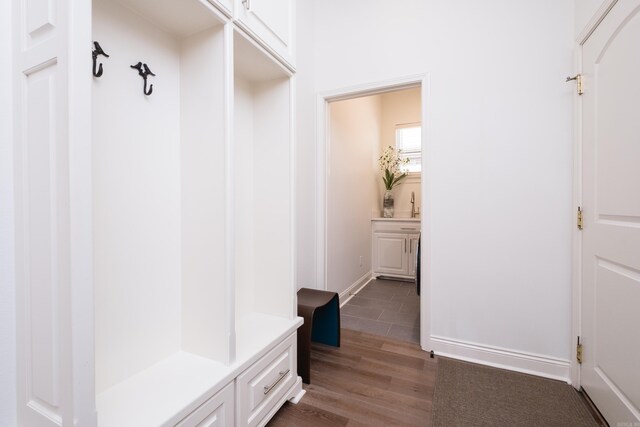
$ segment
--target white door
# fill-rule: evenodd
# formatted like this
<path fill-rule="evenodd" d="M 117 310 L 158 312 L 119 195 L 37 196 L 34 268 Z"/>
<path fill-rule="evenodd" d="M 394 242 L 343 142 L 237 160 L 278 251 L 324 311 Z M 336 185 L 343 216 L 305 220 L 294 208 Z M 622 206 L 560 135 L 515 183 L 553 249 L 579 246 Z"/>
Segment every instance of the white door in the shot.
<path fill-rule="evenodd" d="M 408 248 L 407 236 L 403 234 L 389 233 L 374 233 L 374 258 L 375 272 L 381 274 L 397 275 L 406 276 L 408 273 L 408 258 L 407 254 Z"/>
<path fill-rule="evenodd" d="M 640 0 L 619 0 L 583 46 L 584 93 L 583 98 L 583 201 L 584 221 L 582 259 L 582 339 L 584 350 L 581 372 L 581 384 L 610 424 L 635 426 L 640 420 L 640 83 Z"/>

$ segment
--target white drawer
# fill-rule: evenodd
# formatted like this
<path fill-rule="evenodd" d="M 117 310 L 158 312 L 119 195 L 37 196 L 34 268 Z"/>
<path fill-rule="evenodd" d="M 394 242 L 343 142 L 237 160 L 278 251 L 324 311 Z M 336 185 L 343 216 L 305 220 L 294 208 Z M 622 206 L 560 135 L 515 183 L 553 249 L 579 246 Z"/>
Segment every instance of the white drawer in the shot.
<path fill-rule="evenodd" d="M 394 232 L 406 234 L 419 234 L 421 225 L 419 221 L 372 221 L 372 230 L 375 232 L 379 231 L 386 232 Z"/>
<path fill-rule="evenodd" d="M 230 383 L 222 390 L 216 394 L 177 424 L 177 427 L 234 427 L 234 384 Z"/>
<path fill-rule="evenodd" d="M 240 426 L 257 426 L 267 414 L 279 404 L 296 381 L 297 374 L 296 369 L 296 333 L 293 333 L 265 356 L 241 374 L 236 380 L 237 419 Z"/>

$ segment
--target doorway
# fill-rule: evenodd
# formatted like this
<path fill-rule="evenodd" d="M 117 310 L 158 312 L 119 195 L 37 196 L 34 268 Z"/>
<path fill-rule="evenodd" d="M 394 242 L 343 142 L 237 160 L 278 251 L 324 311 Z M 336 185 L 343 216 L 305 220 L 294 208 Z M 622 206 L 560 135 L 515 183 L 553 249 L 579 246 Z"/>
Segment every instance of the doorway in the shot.
<path fill-rule="evenodd" d="M 429 244 L 428 161 L 426 155 L 428 122 L 426 118 L 427 78 L 423 75 L 394 81 L 349 88 L 321 94 L 318 98 L 318 170 L 317 193 L 318 197 L 317 272 L 318 288 L 339 292 L 342 305 L 359 292 L 394 302 L 364 301 L 361 293 L 359 303 L 368 303 L 370 307 L 345 309 L 352 314 L 360 314 L 375 322 L 382 335 L 388 334 L 395 320 L 405 323 L 394 326 L 395 333 L 406 334 L 413 326 L 414 340 L 425 350 L 429 348 L 429 318 L 428 314 L 429 275 Z M 405 149 L 406 155 L 400 155 L 419 168 L 417 172 L 409 173 L 392 190 L 394 197 L 394 218 L 383 220 L 383 197 L 385 190 L 378 160 L 388 146 Z M 383 230 L 385 235 L 395 231 L 394 242 L 386 241 L 381 253 L 387 254 L 387 260 L 399 268 L 392 274 L 380 274 L 374 247 L 374 228 L 376 223 L 385 223 L 399 230 Z M 421 147 L 417 155 L 407 146 L 398 145 L 398 135 L 409 129 L 418 127 L 421 132 L 417 138 Z M 417 237 L 422 232 L 422 256 L 419 265 L 422 272 L 420 283 L 421 295 L 417 297 L 414 271 L 418 267 L 415 256 Z M 407 316 L 399 316 L 404 303 L 404 312 L 414 306 L 420 313 L 414 325 L 407 324 Z M 415 236 L 405 229 L 404 225 L 413 226 Z M 414 295 L 414 302 L 409 302 L 410 294 Z M 397 309 L 397 315 L 393 317 L 392 308 Z M 388 290 L 384 296 L 379 290 Z M 378 276 L 384 280 L 373 281 Z"/>

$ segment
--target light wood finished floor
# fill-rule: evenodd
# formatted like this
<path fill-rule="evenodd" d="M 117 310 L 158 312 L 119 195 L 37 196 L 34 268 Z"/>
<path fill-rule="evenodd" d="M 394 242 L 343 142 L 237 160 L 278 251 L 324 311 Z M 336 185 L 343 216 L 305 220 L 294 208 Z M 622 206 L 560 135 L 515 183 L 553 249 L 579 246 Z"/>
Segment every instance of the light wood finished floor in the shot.
<path fill-rule="evenodd" d="M 339 348 L 313 343 L 311 357 L 311 385 L 304 385 L 307 393 L 297 405 L 286 403 L 269 423 L 269 427 L 286 426 L 388 426 L 392 425 L 413 426 L 429 426 L 431 422 L 431 412 L 436 374 L 436 361 L 415 344 L 342 328 L 341 344 Z"/>

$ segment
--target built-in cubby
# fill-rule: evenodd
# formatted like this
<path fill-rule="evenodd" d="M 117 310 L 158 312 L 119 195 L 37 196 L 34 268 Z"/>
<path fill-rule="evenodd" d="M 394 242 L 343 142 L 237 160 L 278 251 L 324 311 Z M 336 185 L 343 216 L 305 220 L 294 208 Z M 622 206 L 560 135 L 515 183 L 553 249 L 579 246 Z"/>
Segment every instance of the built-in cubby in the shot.
<path fill-rule="evenodd" d="M 199 1 L 93 0 L 93 37 L 110 57 L 100 57 L 105 73 L 94 81 L 92 97 L 93 171 L 93 229 L 95 308 L 95 376 L 99 425 L 136 425 L 131 418 L 140 413 L 140 425 L 150 424 L 147 417 L 157 417 L 158 425 L 179 414 L 228 374 L 231 361 L 232 310 L 229 305 L 231 283 L 227 273 L 226 188 L 226 88 L 224 22 L 210 5 Z M 143 61 L 156 76 L 147 77 L 154 90 L 150 95 L 143 94 L 143 79 L 132 66 Z M 145 408 L 140 396 L 151 403 L 153 407 Z"/>
<path fill-rule="evenodd" d="M 13 70 L 15 81 L 15 182 L 17 324 L 17 405 L 20 425 L 75 425 L 91 427 L 194 427 L 200 425 L 263 426 L 286 400 L 304 394 L 296 370 L 296 330 L 303 320 L 296 316 L 293 208 L 293 73 L 269 44 L 239 24 L 238 15 L 231 13 L 231 0 L 110 0 L 48 1 L 14 0 L 24 18 L 11 23 L 15 40 Z M 258 9 L 278 14 L 264 3 Z M 285 9 L 284 21 L 293 18 Z"/>
<path fill-rule="evenodd" d="M 255 353 L 255 349 L 286 332 L 295 316 L 295 308 L 291 298 L 295 293 L 293 261 L 293 209 L 291 196 L 293 187 L 292 117 L 291 102 L 292 90 L 290 73 L 271 59 L 258 47 L 239 32 L 234 31 L 234 170 L 233 174 L 235 207 L 235 304 L 237 359 L 242 360 Z"/>

